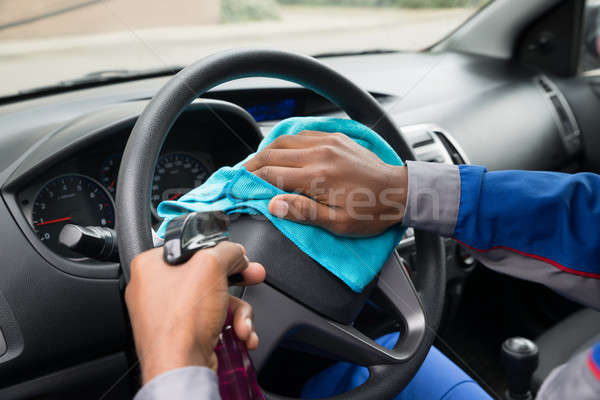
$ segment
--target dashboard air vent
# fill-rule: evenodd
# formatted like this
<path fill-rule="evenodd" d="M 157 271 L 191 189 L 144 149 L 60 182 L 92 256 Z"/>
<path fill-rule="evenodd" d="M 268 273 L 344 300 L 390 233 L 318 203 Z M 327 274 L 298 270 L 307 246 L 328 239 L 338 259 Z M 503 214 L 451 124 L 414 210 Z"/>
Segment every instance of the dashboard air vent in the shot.
<path fill-rule="evenodd" d="M 580 151 L 582 146 L 581 142 L 580 133 L 576 120 L 566 100 L 555 84 L 548 78 L 541 74 L 534 79 L 535 83 L 542 89 L 547 100 L 553 111 L 554 119 L 559 131 L 561 138 L 566 149 L 569 154 L 574 154 Z"/>
<path fill-rule="evenodd" d="M 468 163 L 468 159 L 456 141 L 442 128 L 434 124 L 420 124 L 418 125 L 406 126 L 401 129 L 403 133 L 413 149 L 418 160 L 422 161 L 452 164 L 464 164 Z"/>

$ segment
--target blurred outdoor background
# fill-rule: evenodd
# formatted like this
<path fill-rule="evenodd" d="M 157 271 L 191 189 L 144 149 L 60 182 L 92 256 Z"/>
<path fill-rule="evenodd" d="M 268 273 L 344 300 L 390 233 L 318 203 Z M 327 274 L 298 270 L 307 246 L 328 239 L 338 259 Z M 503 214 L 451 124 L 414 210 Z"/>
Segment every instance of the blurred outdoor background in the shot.
<path fill-rule="evenodd" d="M 175 0 L 0 0 L 0 72 L 3 78 L 0 95 L 81 76 L 99 70 L 113 70 L 162 68 L 177 65 L 185 65 L 214 52 L 235 47 L 269 47 L 311 54 L 350 52 L 379 49 L 420 50 L 434 44 L 458 26 L 487 1 L 482 0 Z"/>

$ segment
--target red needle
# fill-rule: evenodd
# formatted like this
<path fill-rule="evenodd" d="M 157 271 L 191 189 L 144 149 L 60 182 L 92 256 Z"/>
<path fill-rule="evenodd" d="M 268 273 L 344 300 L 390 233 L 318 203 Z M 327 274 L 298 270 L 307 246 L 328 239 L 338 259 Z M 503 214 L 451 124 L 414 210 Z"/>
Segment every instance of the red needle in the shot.
<path fill-rule="evenodd" d="M 60 218 L 46 221 L 34 224 L 36 225 L 34 226 L 40 226 L 55 223 L 67 221 L 71 220 L 71 217 L 63 217 L 65 218 Z"/>
<path fill-rule="evenodd" d="M 113 180 L 108 187 L 108 189 L 112 189 L 114 186 L 116 182 L 116 180 Z"/>
<path fill-rule="evenodd" d="M 182 193 L 177 193 L 175 194 L 171 196 L 170 196 L 168 200 L 174 200 L 180 197 L 181 195 L 182 197 Z"/>

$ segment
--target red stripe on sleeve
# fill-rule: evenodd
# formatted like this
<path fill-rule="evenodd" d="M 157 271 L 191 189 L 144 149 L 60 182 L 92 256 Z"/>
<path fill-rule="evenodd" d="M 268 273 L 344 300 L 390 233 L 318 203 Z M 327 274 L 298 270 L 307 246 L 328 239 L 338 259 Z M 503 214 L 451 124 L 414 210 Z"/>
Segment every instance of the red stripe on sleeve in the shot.
<path fill-rule="evenodd" d="M 494 246 L 488 249 L 479 249 L 471 246 L 457 239 L 453 239 L 459 243 L 470 249 L 481 253 L 485 253 L 497 249 L 501 249 L 511 251 L 520 255 L 538 260 L 544 262 L 553 266 L 562 271 L 572 274 L 589 278 L 600 279 L 600 273 L 592 273 L 581 271 L 576 270 L 562 265 L 555 261 L 538 255 L 528 253 L 505 246 Z"/>

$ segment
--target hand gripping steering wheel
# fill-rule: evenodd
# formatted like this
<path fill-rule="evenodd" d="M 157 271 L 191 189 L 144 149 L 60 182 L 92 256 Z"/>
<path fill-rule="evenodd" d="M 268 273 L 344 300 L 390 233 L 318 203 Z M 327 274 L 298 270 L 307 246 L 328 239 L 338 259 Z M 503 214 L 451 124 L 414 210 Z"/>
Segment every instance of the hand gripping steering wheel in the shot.
<path fill-rule="evenodd" d="M 445 260 L 443 243 L 438 236 L 416 231 L 417 267 L 416 290 L 396 255 L 392 255 L 377 278 L 360 293 L 356 293 L 306 255 L 266 220 L 243 217 L 233 222 L 230 228 L 232 240 L 245 246 L 250 259 L 261 262 L 267 270 L 266 283 L 244 289 L 242 297 L 254 307 L 256 318 L 254 322 L 262 342 L 252 357 L 258 371 L 263 367 L 269 355 L 283 338 L 306 345 L 328 356 L 368 367 L 370 375 L 364 385 L 334 398 L 349 400 L 392 399 L 408 384 L 424 360 L 432 344 L 443 308 L 445 281 Z M 336 104 L 352 118 L 374 129 L 406 160 L 415 159 L 412 150 L 388 114 L 372 96 L 338 73 L 311 57 L 273 50 L 235 50 L 216 54 L 190 65 L 177 74 L 154 96 L 137 121 L 128 140 L 120 168 L 116 200 L 120 259 L 125 279 L 129 280 L 129 265 L 136 255 L 152 247 L 150 197 L 154 167 L 162 145 L 173 123 L 192 101 L 219 84 L 244 77 L 269 77 L 290 81 L 312 90 Z M 373 290 L 379 290 L 387 299 L 403 329 L 393 350 L 384 348 L 354 328 L 352 323 Z M 270 399 L 281 399 L 276 394 L 264 393 Z M 348 257 L 361 257 L 350 253 Z"/>

